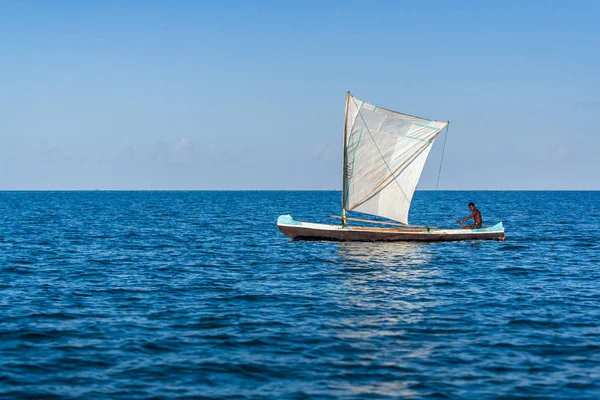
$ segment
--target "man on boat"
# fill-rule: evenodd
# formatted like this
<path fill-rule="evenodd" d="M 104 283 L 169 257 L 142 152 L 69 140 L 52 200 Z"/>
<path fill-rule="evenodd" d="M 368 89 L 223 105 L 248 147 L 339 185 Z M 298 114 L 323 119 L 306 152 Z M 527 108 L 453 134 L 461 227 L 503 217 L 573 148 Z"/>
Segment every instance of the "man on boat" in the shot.
<path fill-rule="evenodd" d="M 461 220 L 458 220 L 457 223 L 462 225 L 462 223 L 472 218 L 473 218 L 474 222 L 472 225 L 463 227 L 463 229 L 478 229 L 482 228 L 482 219 L 480 211 L 478 210 L 473 202 L 472 202 L 470 203 L 469 204 L 469 208 L 472 212 L 472 214 L 466 217 Z"/>

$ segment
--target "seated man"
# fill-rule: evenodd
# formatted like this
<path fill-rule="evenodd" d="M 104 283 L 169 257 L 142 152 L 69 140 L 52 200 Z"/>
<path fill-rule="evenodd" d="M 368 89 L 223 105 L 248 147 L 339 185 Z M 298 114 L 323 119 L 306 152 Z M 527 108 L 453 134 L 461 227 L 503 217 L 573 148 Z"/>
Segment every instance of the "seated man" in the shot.
<path fill-rule="evenodd" d="M 470 202 L 472 203 L 469 203 L 469 208 L 472 212 L 472 214 L 468 216 L 461 220 L 458 220 L 457 223 L 462 225 L 462 223 L 472 218 L 473 218 L 474 222 L 472 225 L 463 227 L 463 229 L 478 229 L 482 228 L 482 217 L 480 211 L 476 208 L 474 203 Z"/>

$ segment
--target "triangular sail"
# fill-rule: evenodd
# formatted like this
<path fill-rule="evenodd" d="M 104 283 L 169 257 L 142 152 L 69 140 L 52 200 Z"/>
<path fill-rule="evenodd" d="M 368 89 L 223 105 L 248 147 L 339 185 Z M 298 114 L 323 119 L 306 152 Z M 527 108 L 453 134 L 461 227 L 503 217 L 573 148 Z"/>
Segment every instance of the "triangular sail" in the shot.
<path fill-rule="evenodd" d="M 408 224 L 408 213 L 414 192 L 435 138 L 448 123 L 419 118 L 384 109 L 362 101 L 348 94 L 345 127 L 344 169 L 342 203 L 345 211 L 355 211 L 382 217 Z"/>

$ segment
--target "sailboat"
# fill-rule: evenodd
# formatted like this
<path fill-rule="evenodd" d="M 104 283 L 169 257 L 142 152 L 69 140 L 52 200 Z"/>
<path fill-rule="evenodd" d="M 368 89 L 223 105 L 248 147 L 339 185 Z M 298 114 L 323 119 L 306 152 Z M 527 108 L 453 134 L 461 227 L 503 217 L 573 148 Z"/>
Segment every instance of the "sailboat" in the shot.
<path fill-rule="evenodd" d="M 413 195 L 435 139 L 449 125 L 449 121 L 436 121 L 396 112 L 360 100 L 348 92 L 346 96 L 343 148 L 343 163 L 342 208 L 341 224 L 325 224 L 296 221 L 289 215 L 280 215 L 276 225 L 284 235 L 297 240 L 368 241 L 411 241 L 506 240 L 502 222 L 478 229 L 447 229 L 430 226 L 411 226 L 407 219 Z M 381 217 L 394 222 L 383 222 L 347 217 L 350 211 Z M 348 221 L 371 223 L 369 226 L 348 225 Z M 384 224 L 390 227 L 373 227 L 372 224 Z"/>

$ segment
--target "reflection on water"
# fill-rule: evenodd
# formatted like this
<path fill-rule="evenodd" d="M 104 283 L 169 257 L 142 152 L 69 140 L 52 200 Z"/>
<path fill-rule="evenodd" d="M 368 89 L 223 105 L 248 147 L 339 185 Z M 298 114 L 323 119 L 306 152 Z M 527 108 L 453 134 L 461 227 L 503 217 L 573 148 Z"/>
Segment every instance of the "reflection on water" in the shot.
<path fill-rule="evenodd" d="M 430 244 L 403 242 L 384 243 L 380 242 L 343 242 L 338 244 L 338 254 L 341 260 L 341 281 L 346 289 L 344 296 L 339 299 L 349 307 L 356 307 L 366 310 L 373 310 L 385 308 L 391 311 L 395 310 L 406 316 L 407 310 L 414 310 L 423 306 L 417 299 L 426 299 L 430 295 L 424 282 L 439 279 L 443 272 L 430 263 L 433 256 Z M 351 325 L 358 326 L 364 323 L 370 324 L 369 319 L 362 315 L 360 321 L 345 321 Z M 394 313 L 386 315 L 389 324 L 395 318 Z M 375 327 L 378 322 L 373 322 Z"/>
<path fill-rule="evenodd" d="M 379 360 L 389 360 L 387 367 L 400 370 L 404 368 L 404 363 L 397 364 L 398 359 L 418 359 L 422 362 L 428 362 L 433 358 L 431 346 L 408 346 L 414 328 L 418 328 L 427 323 L 428 308 L 439 306 L 439 299 L 432 289 L 432 283 L 443 281 L 445 277 L 443 270 L 435 266 L 435 257 L 440 245 L 423 243 L 395 242 L 388 243 L 380 242 L 343 242 L 338 244 L 337 251 L 341 266 L 339 288 L 343 287 L 345 291 L 339 291 L 335 297 L 338 309 L 344 310 L 343 316 L 329 329 L 333 338 L 345 343 L 379 343 L 384 344 L 377 351 Z M 356 395 L 368 393 L 384 396 L 414 396 L 415 392 L 408 387 L 410 380 L 381 385 L 380 381 L 376 386 L 350 381 L 343 389 Z M 362 348 L 358 350 L 368 354 L 374 349 Z M 393 347 L 387 348 L 386 343 L 394 343 Z M 363 362 L 370 362 L 367 357 Z"/>
<path fill-rule="evenodd" d="M 424 264 L 428 262 L 431 256 L 428 244 L 409 242 L 340 242 L 338 253 L 344 260 L 348 261 L 361 263 L 362 266 L 389 267 L 410 267 Z"/>

